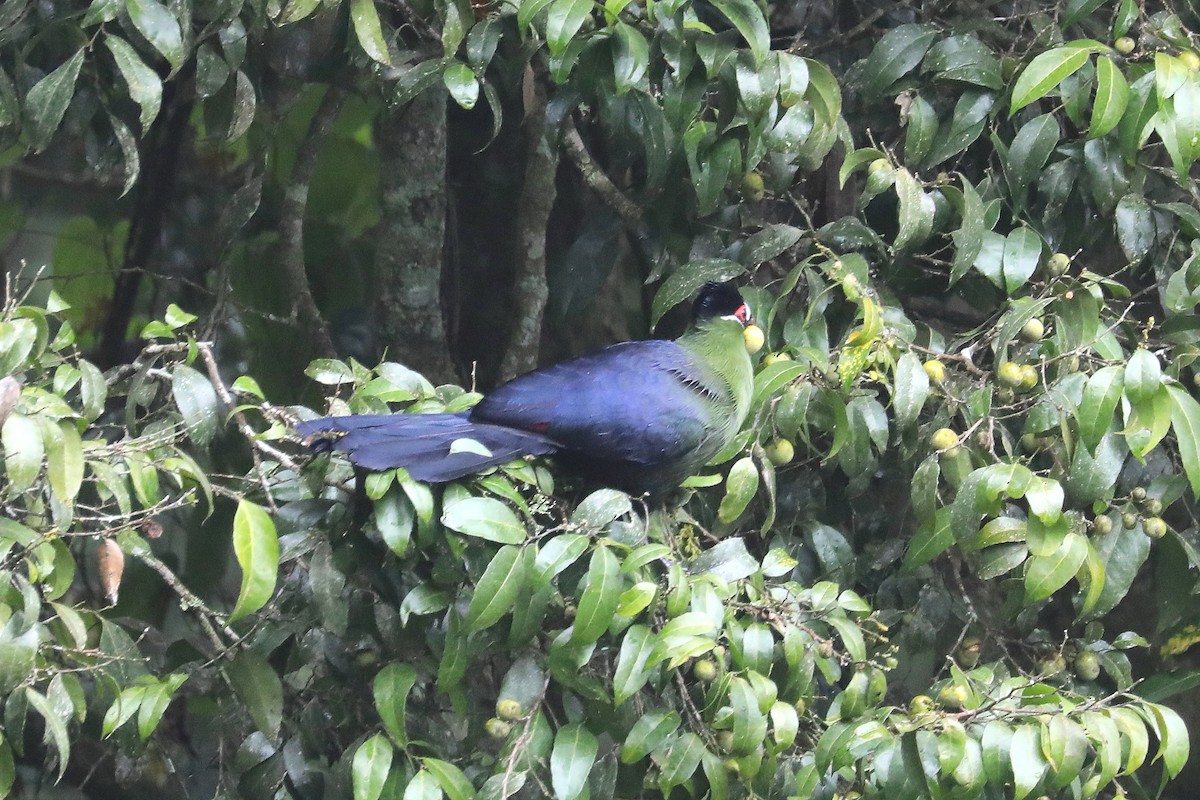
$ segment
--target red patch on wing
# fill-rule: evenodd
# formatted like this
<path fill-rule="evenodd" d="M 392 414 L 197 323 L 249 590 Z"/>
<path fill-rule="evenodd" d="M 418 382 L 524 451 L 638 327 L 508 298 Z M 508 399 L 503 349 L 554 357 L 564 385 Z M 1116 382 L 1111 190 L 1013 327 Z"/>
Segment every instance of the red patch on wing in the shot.
<path fill-rule="evenodd" d="M 546 422 L 539 422 L 535 423 L 531 426 L 534 431 L 539 432 L 543 432 L 547 431 L 550 427 L 550 423 Z"/>

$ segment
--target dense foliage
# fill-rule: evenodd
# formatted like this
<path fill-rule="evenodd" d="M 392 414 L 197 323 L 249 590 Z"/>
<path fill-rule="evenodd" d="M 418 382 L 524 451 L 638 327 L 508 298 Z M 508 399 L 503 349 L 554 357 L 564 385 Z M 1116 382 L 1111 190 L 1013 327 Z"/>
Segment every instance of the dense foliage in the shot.
<path fill-rule="evenodd" d="M 7 3 L 0 12 L 0 128 L 8 171 L 0 210 L 14 268 L 0 324 L 0 500 L 0 795 L 32 796 L 57 779 L 92 796 L 453 797 L 1079 798 L 1171 794 L 1197 723 L 1200 451 L 1197 387 L 1200 203 L 1190 176 L 1200 151 L 1200 20 L 1185 9 L 1093 0 L 1049 4 L 756 3 L 746 0 L 476 2 L 94 3 Z M 667 507 L 583 485 L 537 461 L 437 488 L 396 473 L 357 475 L 337 456 L 311 457 L 287 431 L 312 413 L 461 410 L 476 401 L 474 361 L 484 385 L 547 354 L 674 322 L 673 312 L 706 280 L 738 280 L 765 333 L 747 430 Z M 396 265 L 397 243 L 416 230 L 422 258 Z"/>

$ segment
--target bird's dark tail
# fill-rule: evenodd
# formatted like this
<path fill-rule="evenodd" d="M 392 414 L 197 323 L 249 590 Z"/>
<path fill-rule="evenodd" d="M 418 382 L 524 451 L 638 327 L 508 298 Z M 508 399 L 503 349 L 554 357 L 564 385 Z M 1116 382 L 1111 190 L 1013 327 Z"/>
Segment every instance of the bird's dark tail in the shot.
<path fill-rule="evenodd" d="M 543 455 L 555 452 L 559 445 L 538 434 L 495 425 L 470 422 L 467 411 L 460 414 L 405 414 L 326 417 L 299 423 L 295 428 L 302 437 L 314 437 L 310 445 L 319 452 L 332 449 L 345 453 L 352 463 L 367 470 L 379 471 L 403 466 L 414 479 L 427 482 L 445 482 L 508 462 L 522 455 Z"/>

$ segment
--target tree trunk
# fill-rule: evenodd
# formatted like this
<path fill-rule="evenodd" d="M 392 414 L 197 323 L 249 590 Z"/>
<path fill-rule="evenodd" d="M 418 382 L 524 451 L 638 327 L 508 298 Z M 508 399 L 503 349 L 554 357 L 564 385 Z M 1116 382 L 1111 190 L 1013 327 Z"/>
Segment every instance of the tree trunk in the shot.
<path fill-rule="evenodd" d="M 437 383 L 453 381 L 457 376 L 450 355 L 442 311 L 440 286 L 446 223 L 446 96 L 439 91 L 426 91 L 380 128 L 378 144 L 381 160 L 381 222 L 377 231 L 376 274 L 377 296 L 374 312 L 379 343 L 391 359 L 399 360 Z"/>

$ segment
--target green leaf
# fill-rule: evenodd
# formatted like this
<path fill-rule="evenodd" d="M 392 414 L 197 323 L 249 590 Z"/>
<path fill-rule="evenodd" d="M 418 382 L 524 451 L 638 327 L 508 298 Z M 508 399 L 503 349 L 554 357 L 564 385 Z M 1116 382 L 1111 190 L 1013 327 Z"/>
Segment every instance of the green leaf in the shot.
<path fill-rule="evenodd" d="M 932 25 L 909 23 L 897 26 L 881 37 L 863 64 L 862 73 L 864 94 L 869 98 L 880 96 L 894 83 L 913 69 L 921 62 L 937 34 L 937 29 Z"/>
<path fill-rule="evenodd" d="M 712 5 L 733 24 L 746 41 L 753 55 L 756 65 L 762 67 L 770 49 L 770 31 L 762 10 L 753 0 L 712 0 Z"/>
<path fill-rule="evenodd" d="M 1110 56 L 1104 55 L 1097 59 L 1097 87 L 1088 134 L 1089 138 L 1101 137 L 1113 130 L 1120 122 L 1129 103 L 1129 85 L 1123 73 Z"/>
<path fill-rule="evenodd" d="M 259 730 L 272 742 L 278 741 L 283 709 L 283 689 L 280 677 L 266 659 L 253 650 L 245 649 L 240 652 L 226 665 L 225 672 L 231 687 Z"/>
<path fill-rule="evenodd" d="M 47 146 L 58 128 L 73 97 L 75 85 L 84 59 L 84 50 L 80 49 L 72 57 L 41 79 L 30 89 L 25 101 L 25 114 L 27 121 L 26 133 L 35 152 L 39 152 Z"/>
<path fill-rule="evenodd" d="M 1125 367 L 1124 378 L 1125 394 L 1133 404 L 1140 405 L 1152 402 L 1160 390 L 1162 383 L 1161 368 L 1157 357 L 1144 348 L 1139 348 L 1129 359 Z"/>
<path fill-rule="evenodd" d="M 570 518 L 573 525 L 578 525 L 601 531 L 615 520 L 632 512 L 632 502 L 628 494 L 612 489 L 600 489 L 590 494 L 581 501 L 572 513 Z"/>
<path fill-rule="evenodd" d="M 551 539 L 542 546 L 537 555 L 534 568 L 535 573 L 534 580 L 537 585 L 548 585 L 551 580 L 564 569 L 576 561 L 588 548 L 590 543 L 587 537 L 579 534 L 562 534 Z"/>
<path fill-rule="evenodd" d="M 1087 540 L 1079 534 L 1070 531 L 1065 537 L 1058 551 L 1052 555 L 1042 556 L 1031 555 L 1028 560 L 1025 578 L 1025 594 L 1027 602 L 1036 602 L 1047 598 L 1063 586 L 1078 573 L 1088 554 Z"/>
<path fill-rule="evenodd" d="M 638 692 L 649 677 L 649 672 L 646 667 L 647 661 L 657 642 L 657 638 L 651 629 L 643 625 L 634 624 L 628 629 L 623 637 L 613 676 L 614 703 L 618 706 Z"/>
<path fill-rule="evenodd" d="M 681 722 L 679 714 L 675 710 L 654 709 L 643 714 L 631 728 L 621 747 L 620 760 L 623 764 L 634 764 L 660 748 L 675 733 Z"/>
<path fill-rule="evenodd" d="M 614 77 L 618 95 L 640 84 L 645 77 L 650 61 L 649 45 L 642 33 L 632 26 L 623 22 L 618 22 L 615 27 L 615 35 L 612 40 Z"/>
<path fill-rule="evenodd" d="M 892 405 L 896 420 L 896 427 L 902 431 L 915 424 L 930 392 L 930 380 L 919 358 L 911 352 L 906 352 L 896 362 L 893 377 Z"/>
<path fill-rule="evenodd" d="M 125 0 L 126 8 L 135 27 L 145 38 L 170 64 L 173 72 L 179 69 L 187 55 L 183 40 L 179 22 L 169 9 L 155 0 Z"/>
<path fill-rule="evenodd" d="M 7 742 L 0 736 L 0 796 L 8 796 L 15 781 L 16 774 L 14 761 L 11 748 Z"/>
<path fill-rule="evenodd" d="M 32 624 L 23 630 L 22 615 L 13 615 L 0 629 L 0 695 L 6 696 L 26 681 L 32 681 L 36 655 L 39 643 L 38 628 Z"/>
<path fill-rule="evenodd" d="M 373 0 L 351 0 L 350 12 L 357 40 L 369 57 L 375 61 L 386 66 L 391 66 L 391 61 L 382 29 L 380 20 Z"/>
<path fill-rule="evenodd" d="M 403 491 L 397 487 L 393 487 L 376 500 L 374 506 L 375 525 L 388 548 L 398 557 L 402 557 L 407 553 L 416 521 L 415 510 Z"/>
<path fill-rule="evenodd" d="M 1171 425 L 1175 433 L 1181 461 L 1193 493 L 1193 497 L 1200 497 L 1200 404 L 1188 392 L 1176 385 L 1167 385 L 1171 406 Z"/>
<path fill-rule="evenodd" d="M 18 496 L 31 487 L 41 470 L 45 452 L 41 427 L 31 418 L 23 414 L 11 413 L 4 422 L 0 434 L 0 441 L 4 449 L 5 470 L 8 484 L 7 491 L 11 496 Z"/>
<path fill-rule="evenodd" d="M 68 507 L 73 506 L 82 484 L 84 465 L 82 442 L 77 428 L 71 420 L 61 420 L 57 425 L 48 420 L 42 419 L 42 434 L 45 445 L 47 465 L 47 475 L 52 491 L 61 503 Z"/>
<path fill-rule="evenodd" d="M 376 734 L 360 744 L 353 757 L 351 770 L 354 800 L 378 800 L 382 794 L 394 756 L 394 747 L 383 734 Z"/>
<path fill-rule="evenodd" d="M 1045 164 L 1059 142 L 1060 132 L 1058 122 L 1053 114 L 1043 114 L 1027 122 L 1015 136 L 1004 160 L 1005 173 L 1011 188 L 1013 200 L 1018 212 L 1024 205 L 1028 190 L 1041 175 Z"/>
<path fill-rule="evenodd" d="M 472 784 L 460 768 L 446 761 L 428 757 L 422 760 L 423 767 L 435 777 L 442 790 L 450 800 L 473 800 L 475 792 Z"/>
<path fill-rule="evenodd" d="M 1036 270 L 1041 256 L 1042 242 L 1039 236 L 1029 227 L 1021 227 L 1010 232 L 1005 240 L 1003 252 L 1002 268 L 1005 287 L 1010 295 L 1026 283 Z"/>
<path fill-rule="evenodd" d="M 1183 86 L 1187 83 L 1189 70 L 1182 60 L 1165 52 L 1155 52 L 1154 63 L 1154 71 L 1157 94 L 1160 103 L 1167 101 Z"/>
<path fill-rule="evenodd" d="M 386 666 L 376 675 L 372 685 L 375 706 L 386 731 L 398 745 L 403 746 L 407 743 L 406 718 L 406 706 L 408 693 L 415 684 L 417 675 L 413 665 L 393 663 Z"/>
<path fill-rule="evenodd" d="M 932 198 L 906 168 L 900 168 L 895 171 L 896 191 L 899 202 L 899 227 L 893 246 L 897 251 L 922 244 L 930 235 L 936 211 L 936 207 Z"/>
<path fill-rule="evenodd" d="M 1047 525 L 1055 524 L 1062 515 L 1064 492 L 1062 485 L 1056 480 L 1039 476 L 1033 476 L 1024 492 L 1024 496 L 1032 513 Z"/>
<path fill-rule="evenodd" d="M 1168 775 L 1172 778 L 1176 777 L 1187 763 L 1189 748 L 1189 734 L 1188 729 L 1182 718 L 1172 709 L 1161 704 L 1148 703 L 1145 707 L 1148 711 L 1156 729 L 1156 734 L 1159 740 L 1159 749 L 1153 761 L 1162 760 Z"/>
<path fill-rule="evenodd" d="M 105 43 L 128 87 L 130 98 L 141 107 L 140 124 L 144 134 L 157 117 L 161 105 L 162 93 L 162 83 L 156 72 L 144 63 L 134 48 L 123 39 L 110 34 L 105 36 Z"/>
<path fill-rule="evenodd" d="M 668 748 L 655 754 L 656 758 L 661 764 L 659 779 L 659 788 L 664 796 L 670 796 L 672 788 L 689 781 L 700 765 L 701 760 L 706 751 L 702 740 L 695 733 L 688 731 L 672 740 Z"/>
<path fill-rule="evenodd" d="M 912 570 L 927 563 L 953 545 L 955 540 L 951 522 L 951 516 L 948 508 L 937 509 L 935 517 L 924 521 L 910 543 L 904 558 L 903 565 L 906 570 Z"/>
<path fill-rule="evenodd" d="M 588 0 L 552 0 L 546 18 L 546 41 L 552 56 L 561 56 L 566 50 L 592 12 L 593 4 Z"/>
<path fill-rule="evenodd" d="M 1078 70 L 1088 61 L 1090 54 L 1107 48 L 1071 43 L 1037 55 L 1021 73 L 1014 84 L 1010 109 L 1011 114 L 1031 103 L 1044 97 L 1061 83 L 1064 79 Z"/>
<path fill-rule="evenodd" d="M 1134 264 L 1140 263 L 1148 254 L 1155 243 L 1156 229 L 1153 213 L 1145 198 L 1139 193 L 1130 193 L 1121 198 L 1116 207 L 1114 222 L 1118 241 L 1129 263 Z"/>
<path fill-rule="evenodd" d="M 403 800 L 442 800 L 443 794 L 437 778 L 429 771 L 422 769 L 415 774 L 404 790 Z"/>
<path fill-rule="evenodd" d="M 938 115 L 932 104 L 918 93 L 913 98 L 909 107 L 904 146 L 904 157 L 907 164 L 921 164 L 929 153 L 938 129 Z"/>
<path fill-rule="evenodd" d="M 58 769 L 58 779 L 61 779 L 70 760 L 70 749 L 71 739 L 64 720 L 51 705 L 49 700 L 42 694 L 30 687 L 26 687 L 25 694 L 28 704 L 34 708 L 44 720 L 45 726 L 45 740 L 48 744 L 52 744 L 57 755 Z"/>
<path fill-rule="evenodd" d="M 479 97 L 480 85 L 475 73 L 465 64 L 455 61 L 448 65 L 443 72 L 443 81 L 456 103 L 464 109 L 470 110 L 474 107 Z"/>
<path fill-rule="evenodd" d="M 501 548 L 492 559 L 477 583 L 471 599 L 465 622 L 466 630 L 472 632 L 485 629 L 494 624 L 512 608 L 523 591 L 528 591 L 529 572 L 533 556 L 532 549 L 508 545 Z"/>
<path fill-rule="evenodd" d="M 1098 369 L 1089 379 L 1077 412 L 1077 418 L 1080 440 L 1093 456 L 1100 441 L 1111 426 L 1114 414 L 1124 391 L 1124 366 L 1115 365 Z"/>
<path fill-rule="evenodd" d="M 522 0 L 518 8 L 518 27 L 522 37 L 524 37 L 529 27 L 540 12 L 550 5 L 552 0 Z"/>
<path fill-rule="evenodd" d="M 580 596 L 570 641 L 572 645 L 586 645 L 595 642 L 608 628 L 618 605 L 623 583 L 618 560 L 608 547 L 598 547 L 593 553 L 588 570 L 587 585 Z"/>
<path fill-rule="evenodd" d="M 588 776 L 597 755 L 598 743 L 596 737 L 581 724 L 576 723 L 565 726 L 559 730 L 555 737 L 550 759 L 551 784 L 557 800 L 574 800 L 582 794 L 586 785 Z"/>
<path fill-rule="evenodd" d="M 1014 800 L 1020 800 L 1029 795 L 1041 780 L 1047 769 L 1048 765 L 1041 749 L 1039 726 L 1026 724 L 1017 726 L 1011 740 L 1010 760 L 1015 789 Z"/>
<path fill-rule="evenodd" d="M 241 586 L 236 604 L 228 619 L 232 623 L 262 608 L 274 593 L 279 563 L 279 543 L 274 523 L 264 508 L 242 498 L 238 504 L 233 524 L 233 539 L 236 557 L 242 572 Z"/>
<path fill-rule="evenodd" d="M 718 519 L 727 524 L 737 519 L 743 512 L 758 490 L 759 475 L 751 457 L 744 457 L 733 465 L 726 479 L 726 491 L 718 509 Z"/>
<path fill-rule="evenodd" d="M 1082 727 L 1064 714 L 1054 714 L 1042 730 L 1042 744 L 1043 754 L 1047 757 L 1053 777 L 1050 786 L 1060 789 L 1071 783 L 1078 776 L 1089 748 L 1087 737 Z"/>
<path fill-rule="evenodd" d="M 146 741 L 155 732 L 173 697 L 174 692 L 186 681 L 187 676 L 182 674 L 172 674 L 156 685 L 148 688 L 139 709 L 138 720 L 138 733 L 141 740 Z"/>
<path fill-rule="evenodd" d="M 747 681 L 739 676 L 730 680 L 729 691 L 729 700 L 733 713 L 733 748 L 735 752 L 751 752 L 765 740 L 767 733 L 767 718 L 760 708 L 757 696 Z"/>
<path fill-rule="evenodd" d="M 731 583 L 748 577 L 758 571 L 759 565 L 757 560 L 750 555 L 746 548 L 745 541 L 740 537 L 732 537 L 723 540 L 706 550 L 686 565 L 687 571 L 693 575 L 711 575 L 724 582 Z"/>
<path fill-rule="evenodd" d="M 183 418 L 186 422 L 188 434 L 198 446 L 206 446 L 214 436 L 218 426 L 218 409 L 219 399 L 210 381 L 204 375 L 185 365 L 178 365 L 172 375 L 172 394 Z"/>
<path fill-rule="evenodd" d="M 950 234 L 955 246 L 955 254 L 951 265 L 950 282 L 952 286 L 975 264 L 982 248 L 985 230 L 983 204 L 979 193 L 966 177 L 960 175 L 963 189 L 963 207 L 961 211 L 962 226 Z"/>
<path fill-rule="evenodd" d="M 525 539 L 526 531 L 525 526 L 510 507 L 497 499 L 486 497 L 471 497 L 447 504 L 441 519 L 443 525 L 452 530 L 471 536 L 503 544 L 511 545 L 520 543 Z"/>
<path fill-rule="evenodd" d="M 803 234 L 799 228 L 781 223 L 766 226 L 748 238 L 739 254 L 739 261 L 749 266 L 758 265 L 778 256 L 797 243 Z"/>

